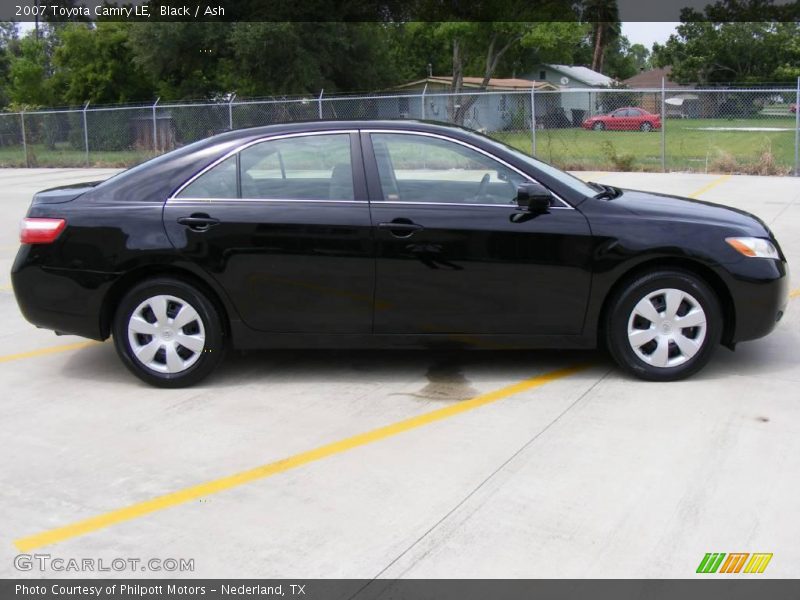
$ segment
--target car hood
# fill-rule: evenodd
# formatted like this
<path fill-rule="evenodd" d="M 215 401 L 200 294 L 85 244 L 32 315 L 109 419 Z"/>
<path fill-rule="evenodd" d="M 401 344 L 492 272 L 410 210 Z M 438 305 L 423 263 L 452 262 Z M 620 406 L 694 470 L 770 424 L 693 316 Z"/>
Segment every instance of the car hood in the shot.
<path fill-rule="evenodd" d="M 634 190 L 623 189 L 621 195 L 609 200 L 615 207 L 635 215 L 655 219 L 661 219 L 679 222 L 689 222 L 707 224 L 718 224 L 740 229 L 745 234 L 761 237 L 771 237 L 769 229 L 760 219 L 749 213 L 737 209 L 708 202 L 681 197 Z"/>
<path fill-rule="evenodd" d="M 68 202 L 89 191 L 103 181 L 94 181 L 92 182 L 86 182 L 51 188 L 36 193 L 33 198 L 32 204 L 55 204 Z"/>

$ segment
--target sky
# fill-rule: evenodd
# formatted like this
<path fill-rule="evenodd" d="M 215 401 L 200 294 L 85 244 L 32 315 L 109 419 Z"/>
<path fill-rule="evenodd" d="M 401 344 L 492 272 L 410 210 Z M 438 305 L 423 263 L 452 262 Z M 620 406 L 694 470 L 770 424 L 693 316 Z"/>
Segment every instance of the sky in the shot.
<path fill-rule="evenodd" d="M 681 23 L 675 22 L 623 22 L 622 27 L 622 34 L 626 36 L 632 44 L 639 43 L 645 46 L 648 50 L 651 49 L 654 42 L 662 44 L 668 39 L 669 35 L 675 32 L 675 27 Z"/>

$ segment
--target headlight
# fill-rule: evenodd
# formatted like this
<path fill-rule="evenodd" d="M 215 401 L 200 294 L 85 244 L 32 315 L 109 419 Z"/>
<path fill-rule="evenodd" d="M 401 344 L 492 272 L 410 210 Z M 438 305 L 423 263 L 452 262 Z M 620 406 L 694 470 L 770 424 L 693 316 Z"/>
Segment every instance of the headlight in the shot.
<path fill-rule="evenodd" d="M 741 254 L 748 257 L 768 258 L 773 259 L 779 259 L 779 255 L 775 246 L 767 239 L 751 237 L 730 237 L 725 240 L 728 244 Z"/>

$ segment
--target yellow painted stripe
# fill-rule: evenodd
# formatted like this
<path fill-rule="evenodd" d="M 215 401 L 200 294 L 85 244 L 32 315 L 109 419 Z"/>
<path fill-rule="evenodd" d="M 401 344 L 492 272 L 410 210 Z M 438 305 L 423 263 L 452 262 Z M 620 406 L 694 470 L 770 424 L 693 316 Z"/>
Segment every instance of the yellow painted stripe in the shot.
<path fill-rule="evenodd" d="M 692 193 L 687 197 L 691 198 L 697 198 L 703 194 L 723 183 L 728 180 L 733 176 L 730 175 L 725 175 L 713 180 L 704 186 Z"/>
<path fill-rule="evenodd" d="M 20 552 L 26 552 L 83 535 L 178 505 L 285 472 L 322 459 L 389 438 L 408 431 L 470 411 L 571 375 L 585 369 L 586 364 L 557 370 L 510 385 L 474 398 L 372 430 L 248 470 L 169 493 L 61 527 L 15 540 L 14 544 Z"/>
<path fill-rule="evenodd" d="M 789 295 L 790 299 L 791 297 L 792 299 L 797 297 L 800 296 L 800 288 L 797 288 L 799 289 L 792 290 Z"/>
<path fill-rule="evenodd" d="M 771 560 L 774 554 L 770 553 L 764 555 L 758 569 L 758 573 L 763 573 Z"/>
<path fill-rule="evenodd" d="M 0 363 L 9 362 L 24 359 L 38 357 L 67 351 L 76 350 L 102 343 L 91 340 L 77 343 L 48 347 L 26 352 L 0 356 Z"/>

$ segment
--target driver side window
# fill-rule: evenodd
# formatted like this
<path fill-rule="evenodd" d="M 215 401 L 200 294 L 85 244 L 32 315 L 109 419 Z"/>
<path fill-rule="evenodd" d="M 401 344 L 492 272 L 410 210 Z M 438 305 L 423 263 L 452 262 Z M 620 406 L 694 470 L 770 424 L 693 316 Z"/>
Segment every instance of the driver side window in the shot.
<path fill-rule="evenodd" d="M 485 155 L 455 142 L 427 136 L 401 133 L 372 133 L 371 138 L 378 169 L 384 201 L 463 204 L 515 204 L 518 185 L 526 180 L 522 175 Z"/>

